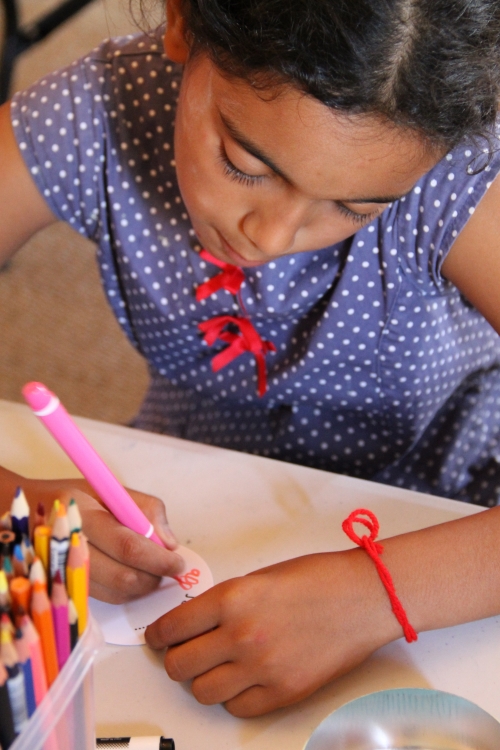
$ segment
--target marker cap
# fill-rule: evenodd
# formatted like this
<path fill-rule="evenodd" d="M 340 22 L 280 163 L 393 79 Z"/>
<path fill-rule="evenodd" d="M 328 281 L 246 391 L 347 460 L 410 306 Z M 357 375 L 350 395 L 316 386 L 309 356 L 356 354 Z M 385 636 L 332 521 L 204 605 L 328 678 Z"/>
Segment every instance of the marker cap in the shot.
<path fill-rule="evenodd" d="M 97 738 L 96 743 L 96 748 L 102 749 L 123 748 L 130 750 L 175 750 L 174 739 L 156 736 L 146 736 L 144 737 L 126 737 L 104 738 Z"/>

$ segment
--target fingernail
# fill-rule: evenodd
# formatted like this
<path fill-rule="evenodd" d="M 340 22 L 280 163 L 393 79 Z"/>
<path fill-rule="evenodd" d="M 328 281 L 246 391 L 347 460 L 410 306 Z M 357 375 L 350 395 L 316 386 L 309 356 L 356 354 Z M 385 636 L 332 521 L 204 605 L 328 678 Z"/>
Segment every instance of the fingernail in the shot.
<path fill-rule="evenodd" d="M 185 566 L 185 562 L 181 555 L 174 553 L 174 561 L 169 566 L 167 575 L 177 575 L 183 572 Z"/>
<path fill-rule="evenodd" d="M 178 546 L 178 542 L 169 525 L 164 525 L 160 528 L 162 528 L 162 532 L 165 542 L 169 548 L 174 549 Z"/>

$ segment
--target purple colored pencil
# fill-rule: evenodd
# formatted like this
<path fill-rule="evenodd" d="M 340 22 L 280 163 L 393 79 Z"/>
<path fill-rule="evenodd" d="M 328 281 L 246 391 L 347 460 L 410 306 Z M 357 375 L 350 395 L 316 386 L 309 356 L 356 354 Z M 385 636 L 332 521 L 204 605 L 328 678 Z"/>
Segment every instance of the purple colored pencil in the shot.
<path fill-rule="evenodd" d="M 61 669 L 69 658 L 71 650 L 67 592 L 59 570 L 58 570 L 53 580 L 52 585 L 51 604 L 57 655 L 59 669 Z"/>

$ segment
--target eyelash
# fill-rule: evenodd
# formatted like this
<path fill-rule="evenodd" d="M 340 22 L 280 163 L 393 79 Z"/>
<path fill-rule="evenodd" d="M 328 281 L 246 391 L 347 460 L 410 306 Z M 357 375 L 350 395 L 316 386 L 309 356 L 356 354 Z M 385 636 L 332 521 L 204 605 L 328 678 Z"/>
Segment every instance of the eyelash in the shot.
<path fill-rule="evenodd" d="M 264 179 L 264 175 L 249 175 L 239 170 L 228 158 L 223 148 L 221 149 L 220 156 L 220 160 L 225 173 L 229 178 L 237 182 L 246 186 L 253 186 Z"/>
<path fill-rule="evenodd" d="M 265 178 L 263 175 L 248 175 L 237 168 L 229 159 L 224 149 L 221 147 L 220 156 L 220 160 L 225 173 L 229 178 L 237 182 L 246 186 L 254 186 Z M 377 210 L 368 214 L 360 214 L 351 210 L 343 204 L 337 203 L 336 205 L 339 211 L 345 216 L 357 224 L 363 224 L 369 222 L 378 215 L 379 211 Z"/>
<path fill-rule="evenodd" d="M 353 211 L 343 204 L 339 203 L 336 203 L 337 208 L 342 214 L 350 219 L 357 224 L 363 224 L 369 222 L 379 214 L 379 210 L 376 210 L 368 214 L 360 214 Z"/>

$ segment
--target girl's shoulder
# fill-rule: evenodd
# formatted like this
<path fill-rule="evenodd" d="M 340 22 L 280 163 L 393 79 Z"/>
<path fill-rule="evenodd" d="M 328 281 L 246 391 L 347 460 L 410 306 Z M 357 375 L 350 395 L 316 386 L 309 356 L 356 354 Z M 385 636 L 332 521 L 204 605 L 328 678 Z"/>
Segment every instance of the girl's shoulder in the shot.
<path fill-rule="evenodd" d="M 44 77 L 29 88 L 12 97 L 11 118 L 14 134 L 25 162 L 40 192 L 45 198 L 53 214 L 90 238 L 96 239 L 108 215 L 102 206 L 111 201 L 111 196 L 126 180 L 122 178 L 123 169 L 140 171 L 147 149 L 154 140 L 163 169 L 174 175 L 174 169 L 170 164 L 172 158 L 165 149 L 170 143 L 181 70 L 165 58 L 162 43 L 162 31 L 107 40 L 86 55 L 65 68 Z M 161 111 L 161 125 L 157 123 Z"/>
<path fill-rule="evenodd" d="M 182 69 L 168 60 L 163 49 L 163 26 L 151 32 L 107 39 L 84 56 L 65 67 L 48 74 L 23 91 L 16 93 L 13 98 L 14 107 L 22 107 L 25 112 L 35 109 L 38 104 L 47 104 L 57 111 L 72 106 L 76 97 L 90 100 L 93 112 L 100 109 L 95 106 L 96 102 L 101 104 L 101 109 L 107 110 L 122 101 L 135 100 L 138 96 L 146 107 L 150 92 L 155 92 L 176 97 Z"/>
<path fill-rule="evenodd" d="M 441 269 L 446 256 L 500 170 L 500 144 L 496 137 L 487 144 L 473 144 L 461 143 L 436 164 L 434 168 L 421 178 L 409 193 L 390 207 L 381 218 L 381 235 L 388 254 L 396 257 L 401 269 L 415 281 L 422 291 L 432 294 L 440 294 L 449 290 L 449 282 L 442 276 Z"/>

